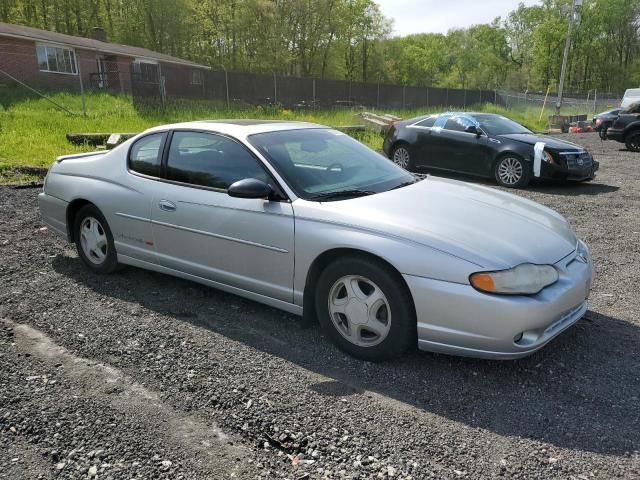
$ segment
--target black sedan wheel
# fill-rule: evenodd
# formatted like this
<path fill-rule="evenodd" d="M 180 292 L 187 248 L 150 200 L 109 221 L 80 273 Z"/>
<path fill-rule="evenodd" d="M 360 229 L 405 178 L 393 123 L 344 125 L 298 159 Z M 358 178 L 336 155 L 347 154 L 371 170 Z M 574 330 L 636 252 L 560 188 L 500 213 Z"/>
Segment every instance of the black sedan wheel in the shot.
<path fill-rule="evenodd" d="M 408 144 L 401 144 L 393 150 L 392 158 L 393 162 L 405 169 L 411 172 L 414 168 L 414 164 L 412 156 Z"/>
<path fill-rule="evenodd" d="M 636 131 L 638 132 L 633 132 L 629 134 L 625 141 L 625 144 L 628 150 L 635 152 L 639 152 L 640 150 L 640 131 Z"/>
<path fill-rule="evenodd" d="M 598 132 L 599 136 L 602 140 L 606 140 L 607 136 L 606 137 L 608 127 L 602 127 Z"/>
<path fill-rule="evenodd" d="M 525 163 L 520 157 L 510 154 L 499 159 L 495 166 L 495 171 L 494 171 L 496 182 L 500 185 L 509 188 L 523 188 L 529 183 L 530 175 Z"/>

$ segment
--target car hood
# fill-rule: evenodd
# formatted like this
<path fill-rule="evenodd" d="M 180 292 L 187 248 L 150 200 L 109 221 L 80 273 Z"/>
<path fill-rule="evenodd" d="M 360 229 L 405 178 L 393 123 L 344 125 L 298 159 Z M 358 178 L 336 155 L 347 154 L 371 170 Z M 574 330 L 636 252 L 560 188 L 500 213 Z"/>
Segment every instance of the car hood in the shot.
<path fill-rule="evenodd" d="M 574 143 L 547 136 L 540 136 L 533 134 L 506 134 L 497 136 L 497 138 L 504 138 L 512 140 L 531 145 L 534 145 L 539 142 L 545 143 L 549 148 L 557 150 L 584 150 L 584 148 Z"/>
<path fill-rule="evenodd" d="M 319 220 L 377 232 L 383 235 L 418 243 L 450 254 L 489 269 L 509 268 L 524 263 L 553 264 L 571 253 L 576 247 L 577 239 L 567 221 L 556 212 L 532 201 L 491 188 L 429 176 L 425 180 L 406 187 L 378 194 L 341 201 L 320 203 L 306 202 L 305 216 L 315 217 Z"/>

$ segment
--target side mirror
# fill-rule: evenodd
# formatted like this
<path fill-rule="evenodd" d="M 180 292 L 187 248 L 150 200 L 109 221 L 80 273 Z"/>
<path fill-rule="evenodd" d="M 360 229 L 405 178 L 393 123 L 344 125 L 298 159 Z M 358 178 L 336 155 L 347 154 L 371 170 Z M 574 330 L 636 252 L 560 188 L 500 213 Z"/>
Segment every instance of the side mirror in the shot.
<path fill-rule="evenodd" d="M 260 180 L 251 178 L 247 178 L 238 181 L 229 186 L 227 192 L 229 196 L 237 198 L 256 199 L 267 199 L 272 195 L 273 191 L 272 187 Z"/>
<path fill-rule="evenodd" d="M 481 131 L 474 125 L 470 125 L 465 128 L 465 132 L 467 133 L 471 133 L 476 135 L 479 136 L 481 135 Z"/>

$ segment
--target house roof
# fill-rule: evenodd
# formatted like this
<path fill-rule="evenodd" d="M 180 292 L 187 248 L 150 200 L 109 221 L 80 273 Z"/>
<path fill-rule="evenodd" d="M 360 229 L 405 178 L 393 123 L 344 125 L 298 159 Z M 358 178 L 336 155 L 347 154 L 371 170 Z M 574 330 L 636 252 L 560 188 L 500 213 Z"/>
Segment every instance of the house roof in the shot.
<path fill-rule="evenodd" d="M 12 37 L 57 44 L 90 50 L 103 53 L 114 54 L 143 59 L 197 67 L 208 69 L 208 67 L 193 62 L 157 52 L 144 48 L 105 42 L 89 38 L 79 37 L 46 30 L 39 29 L 21 25 L 4 23 L 0 22 L 0 36 Z"/>

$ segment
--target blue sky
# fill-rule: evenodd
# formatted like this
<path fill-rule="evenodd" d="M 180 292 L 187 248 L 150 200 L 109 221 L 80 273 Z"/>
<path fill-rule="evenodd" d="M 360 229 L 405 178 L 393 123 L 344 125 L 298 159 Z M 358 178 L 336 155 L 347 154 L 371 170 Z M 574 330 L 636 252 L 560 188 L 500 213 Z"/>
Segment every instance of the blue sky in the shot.
<path fill-rule="evenodd" d="M 465 27 L 475 24 L 491 22 L 497 16 L 505 17 L 510 11 L 516 9 L 518 5 L 518 0 L 457 0 L 453 1 L 433 0 L 374 0 L 380 5 L 382 12 L 386 17 L 394 19 L 394 35 L 401 35 L 430 32 L 445 33 L 451 28 L 460 27 Z M 524 0 L 525 5 L 531 5 L 539 2 L 535 0 Z"/>

